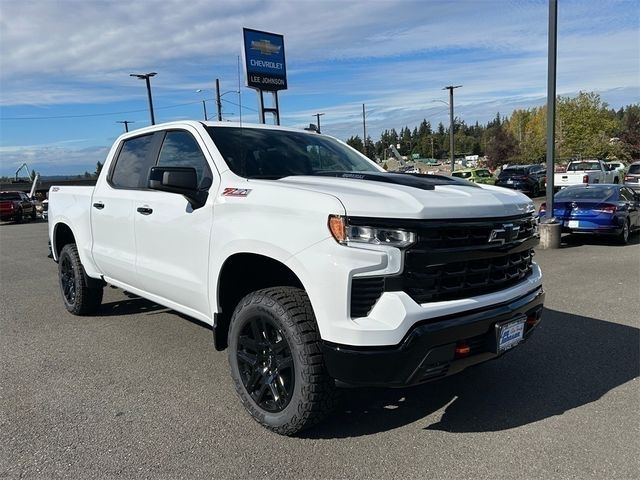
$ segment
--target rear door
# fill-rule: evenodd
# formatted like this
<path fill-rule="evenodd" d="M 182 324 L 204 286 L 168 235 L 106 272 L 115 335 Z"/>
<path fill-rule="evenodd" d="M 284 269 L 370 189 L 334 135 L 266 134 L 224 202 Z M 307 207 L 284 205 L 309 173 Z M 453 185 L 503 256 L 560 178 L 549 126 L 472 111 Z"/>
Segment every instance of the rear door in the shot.
<path fill-rule="evenodd" d="M 106 176 L 101 176 L 96 185 L 91 203 L 91 222 L 93 234 L 93 257 L 95 262 L 106 277 L 139 288 L 139 284 L 136 273 L 136 251 L 134 231 L 134 202 L 145 188 L 149 169 L 155 160 L 161 138 L 158 134 L 151 133 L 123 140 Z"/>
<path fill-rule="evenodd" d="M 214 195 L 210 194 L 205 206 L 194 210 L 187 199 L 179 194 L 150 190 L 145 190 L 137 195 L 133 210 L 135 218 L 135 233 L 137 257 L 137 270 L 143 290 L 210 317 L 208 282 L 210 240 L 213 217 L 213 207 Z M 200 186 L 211 185 L 209 192 L 216 192 L 219 184 L 219 179 L 212 165 L 208 162 L 204 143 L 195 129 L 186 128 L 164 131 L 157 161 L 158 166 L 192 167 L 196 169 Z"/>

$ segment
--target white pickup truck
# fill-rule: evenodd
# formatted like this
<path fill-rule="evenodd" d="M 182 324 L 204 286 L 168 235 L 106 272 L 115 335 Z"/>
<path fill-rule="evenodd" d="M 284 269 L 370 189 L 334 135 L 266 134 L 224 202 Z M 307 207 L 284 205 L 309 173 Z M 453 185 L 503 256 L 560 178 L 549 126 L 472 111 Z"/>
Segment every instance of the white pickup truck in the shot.
<path fill-rule="evenodd" d="M 570 162 L 567 166 L 566 173 L 554 173 L 554 188 L 559 189 L 570 185 L 583 184 L 614 183 L 620 183 L 621 179 L 620 172 L 612 168 L 605 162 L 601 160 L 580 160 Z"/>
<path fill-rule="evenodd" d="M 122 135 L 113 145 L 95 187 L 51 187 L 49 198 L 49 234 L 53 257 L 58 264 L 62 301 L 69 312 L 79 315 L 99 314 L 104 284 L 114 285 L 212 326 L 216 349 L 227 349 L 231 375 L 242 403 L 257 421 L 277 433 L 291 435 L 319 421 L 331 409 L 336 384 L 407 386 L 441 378 L 500 355 L 529 337 L 540 320 L 544 296 L 541 272 L 532 255 L 539 238 L 533 204 L 524 194 L 492 186 L 479 186 L 453 177 L 389 173 L 339 140 L 324 135 L 272 126 L 188 121 L 153 126 Z"/>

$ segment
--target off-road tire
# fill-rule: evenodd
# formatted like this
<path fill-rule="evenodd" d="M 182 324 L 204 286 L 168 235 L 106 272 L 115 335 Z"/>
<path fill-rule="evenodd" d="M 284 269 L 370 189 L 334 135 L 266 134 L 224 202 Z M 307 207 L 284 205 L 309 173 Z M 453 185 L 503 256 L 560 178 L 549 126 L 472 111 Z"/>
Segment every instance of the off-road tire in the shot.
<path fill-rule="evenodd" d="M 321 341 L 312 307 L 306 292 L 298 288 L 290 287 L 273 287 L 250 293 L 240 301 L 233 314 L 230 324 L 228 353 L 231 375 L 236 391 L 249 414 L 259 423 L 278 434 L 293 435 L 318 423 L 334 408 L 336 400 L 334 380 L 329 376 L 325 366 L 321 346 Z M 238 359 L 238 351 L 243 351 L 247 330 L 260 320 L 255 319 L 261 319 L 277 327 L 279 335 L 287 341 L 293 368 L 293 384 L 288 402 L 280 411 L 269 411 L 258 404 L 243 382 L 247 377 L 248 364 Z M 244 330 L 245 334 L 243 340 L 239 337 Z M 266 380 L 266 375 L 263 370 L 262 374 Z"/>
<path fill-rule="evenodd" d="M 15 220 L 17 224 L 23 223 L 24 219 L 24 217 L 23 210 L 21 209 L 16 212 Z"/>
<path fill-rule="evenodd" d="M 33 207 L 32 212 L 30 217 L 32 221 L 36 220 L 37 218 L 37 212 L 35 207 Z"/>
<path fill-rule="evenodd" d="M 81 316 L 94 314 L 98 309 L 101 304 L 103 296 L 103 285 L 96 281 L 92 281 L 87 277 L 79 257 L 76 244 L 67 244 L 61 250 L 58 261 L 58 275 L 60 288 L 64 305 L 67 310 L 72 314 Z"/>

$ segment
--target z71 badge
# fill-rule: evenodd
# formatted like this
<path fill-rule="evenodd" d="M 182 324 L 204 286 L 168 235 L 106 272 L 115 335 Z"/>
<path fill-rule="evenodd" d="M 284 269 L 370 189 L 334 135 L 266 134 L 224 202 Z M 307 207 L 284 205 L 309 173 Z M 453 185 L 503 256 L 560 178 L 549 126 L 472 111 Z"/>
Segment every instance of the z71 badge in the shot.
<path fill-rule="evenodd" d="M 251 189 L 228 188 L 225 188 L 222 193 L 222 196 L 241 197 L 246 197 L 251 191 Z"/>

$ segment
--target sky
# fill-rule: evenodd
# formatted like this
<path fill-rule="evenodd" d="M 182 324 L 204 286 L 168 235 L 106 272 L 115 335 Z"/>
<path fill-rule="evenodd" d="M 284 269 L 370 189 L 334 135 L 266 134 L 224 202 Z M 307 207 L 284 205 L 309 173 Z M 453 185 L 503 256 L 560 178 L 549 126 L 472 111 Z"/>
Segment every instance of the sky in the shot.
<path fill-rule="evenodd" d="M 0 0 L 0 175 L 12 176 L 22 163 L 44 175 L 93 173 L 97 161 L 103 162 L 113 141 L 125 130 L 120 121 L 132 121 L 131 130 L 150 125 L 145 83 L 129 74 L 158 72 L 151 80 L 156 123 L 184 119 L 203 119 L 203 99 L 210 117 L 215 117 L 215 78 L 220 79 L 224 120 L 258 123 L 258 99 L 256 91 L 245 87 L 244 68 L 238 74 L 238 58 L 242 56 L 242 27 L 284 34 L 289 89 L 278 94 L 282 126 L 302 128 L 315 121 L 315 113 L 325 113 L 321 118 L 322 131 L 344 140 L 353 135 L 363 136 L 362 104 L 366 105 L 367 134 L 375 141 L 384 129 L 414 127 L 423 120 L 448 125 L 448 92 L 441 89 L 447 85 L 463 85 L 455 91 L 455 115 L 469 124 L 508 115 L 515 109 L 542 105 L 546 102 L 548 1 L 542 0 L 365 0 L 159 0 Z M 580 91 L 596 91 L 613 108 L 640 102 L 640 0 L 558 0 L 557 94 L 572 97 Z"/>

